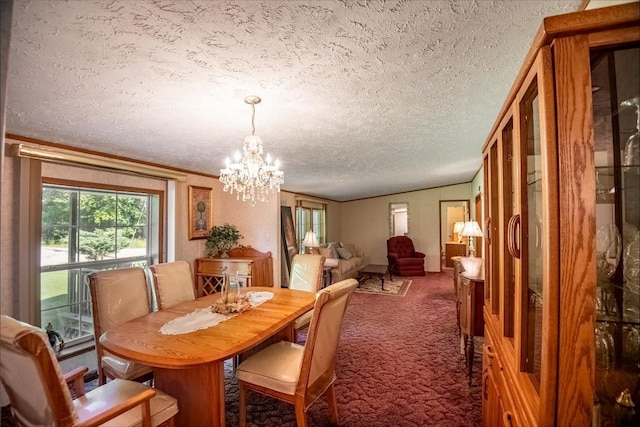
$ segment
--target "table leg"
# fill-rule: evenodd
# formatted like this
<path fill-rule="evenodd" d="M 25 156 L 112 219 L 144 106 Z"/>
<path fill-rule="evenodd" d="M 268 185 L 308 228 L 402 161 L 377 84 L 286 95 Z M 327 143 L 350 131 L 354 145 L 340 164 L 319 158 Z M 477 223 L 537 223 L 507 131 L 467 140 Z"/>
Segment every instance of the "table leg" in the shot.
<path fill-rule="evenodd" d="M 219 361 L 195 368 L 185 369 L 176 369 L 154 368 L 154 383 L 155 387 L 167 393 L 178 400 L 179 411 L 176 417 L 176 426 L 202 426 L 225 427 L 225 400 L 224 377 L 224 361 Z"/>
<path fill-rule="evenodd" d="M 473 336 L 467 334 L 466 339 L 466 346 L 465 350 L 468 373 L 468 377 L 469 385 L 471 385 L 472 379 L 472 371 L 474 352 L 474 345 Z"/>
<path fill-rule="evenodd" d="M 458 337 L 461 337 L 460 318 L 460 311 L 461 301 L 457 301 L 456 304 L 457 325 Z"/>
<path fill-rule="evenodd" d="M 384 273 L 380 276 L 381 278 L 381 288 L 384 292 L 385 289 L 384 288 Z"/>

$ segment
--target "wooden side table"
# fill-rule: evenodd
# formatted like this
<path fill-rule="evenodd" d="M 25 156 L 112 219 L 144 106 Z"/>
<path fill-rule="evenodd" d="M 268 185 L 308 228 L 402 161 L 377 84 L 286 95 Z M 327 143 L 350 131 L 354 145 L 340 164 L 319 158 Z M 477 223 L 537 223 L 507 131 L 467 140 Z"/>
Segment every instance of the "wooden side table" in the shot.
<path fill-rule="evenodd" d="M 460 328 L 465 341 L 465 359 L 468 371 L 469 384 L 471 384 L 474 352 L 474 336 L 484 336 L 484 320 L 483 316 L 484 294 L 484 278 L 481 276 L 470 276 L 463 272 L 459 275 L 460 279 L 460 311 L 459 316 Z"/>

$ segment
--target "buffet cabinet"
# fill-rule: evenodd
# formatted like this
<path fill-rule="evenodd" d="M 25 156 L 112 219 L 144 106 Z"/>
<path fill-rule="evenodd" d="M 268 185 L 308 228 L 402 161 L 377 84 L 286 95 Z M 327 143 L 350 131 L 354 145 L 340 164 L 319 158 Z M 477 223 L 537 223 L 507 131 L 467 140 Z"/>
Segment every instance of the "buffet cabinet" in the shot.
<path fill-rule="evenodd" d="M 225 273 L 236 275 L 239 283 L 243 286 L 254 286 L 273 287 L 273 260 L 270 252 L 263 253 L 252 248 L 243 246 L 232 249 L 228 252 L 228 257 L 209 257 L 197 258 L 195 262 L 195 270 L 197 290 L 198 296 L 210 295 L 221 291 Z"/>
<path fill-rule="evenodd" d="M 607 426 L 639 425 L 640 319 L 639 271 L 640 217 L 640 102 L 640 6 L 635 3 L 545 18 L 483 150 L 484 207 L 486 221 L 484 310 L 485 328 L 483 351 L 483 422 L 485 426 Z"/>
<path fill-rule="evenodd" d="M 467 251 L 467 247 L 466 243 L 448 242 L 445 245 L 445 267 L 454 267 L 454 261 L 453 257 L 462 257 L 466 256 Z"/>

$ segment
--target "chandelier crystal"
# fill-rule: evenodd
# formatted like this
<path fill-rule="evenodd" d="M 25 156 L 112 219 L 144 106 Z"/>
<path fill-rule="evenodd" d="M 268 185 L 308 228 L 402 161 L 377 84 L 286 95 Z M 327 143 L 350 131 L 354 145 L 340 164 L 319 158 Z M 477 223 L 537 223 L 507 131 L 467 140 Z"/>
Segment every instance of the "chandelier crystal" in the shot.
<path fill-rule="evenodd" d="M 271 155 L 267 153 L 266 160 L 262 160 L 263 146 L 261 138 L 255 135 L 255 105 L 262 101 L 258 96 L 248 96 L 243 100 L 252 107 L 252 133 L 244 139 L 242 156 L 237 151 L 232 163 L 228 156 L 225 161 L 225 168 L 221 169 L 219 179 L 224 185 L 223 190 L 232 194 L 235 190 L 238 201 L 242 193 L 242 201 L 249 201 L 250 206 L 256 206 L 256 199 L 263 202 L 269 200 L 269 194 L 280 190 L 280 186 L 284 181 L 284 173 L 279 168 L 279 159 L 272 163 Z"/>

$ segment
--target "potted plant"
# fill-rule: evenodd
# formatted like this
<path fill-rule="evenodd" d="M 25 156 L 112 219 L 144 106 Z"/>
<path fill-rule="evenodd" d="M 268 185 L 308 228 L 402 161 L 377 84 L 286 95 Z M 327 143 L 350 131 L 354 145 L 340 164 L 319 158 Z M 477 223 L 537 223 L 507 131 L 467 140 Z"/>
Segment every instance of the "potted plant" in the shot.
<path fill-rule="evenodd" d="M 221 257 L 228 257 L 227 251 L 233 248 L 243 236 L 239 232 L 235 225 L 225 223 L 224 225 L 218 226 L 213 226 L 210 230 L 207 236 L 206 247 L 208 256 L 216 256 L 219 252 Z"/>

